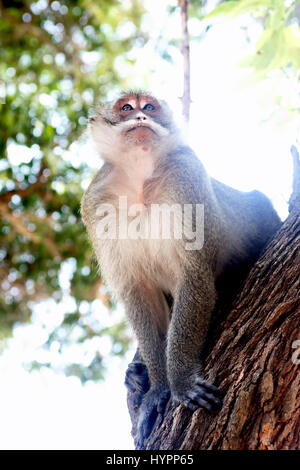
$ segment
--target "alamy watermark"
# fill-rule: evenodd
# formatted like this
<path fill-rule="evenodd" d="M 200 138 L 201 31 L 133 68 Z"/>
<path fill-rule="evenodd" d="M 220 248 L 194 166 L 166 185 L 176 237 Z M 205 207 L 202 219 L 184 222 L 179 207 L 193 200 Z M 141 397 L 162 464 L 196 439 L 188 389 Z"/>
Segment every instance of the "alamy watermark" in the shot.
<path fill-rule="evenodd" d="M 96 234 L 98 238 L 103 239 L 137 240 L 141 239 L 146 240 L 154 240 L 183 239 L 185 242 L 185 250 L 198 250 L 202 248 L 204 243 L 204 204 L 153 204 L 146 206 L 140 203 L 132 204 L 128 206 L 127 196 L 120 196 L 118 206 L 113 204 L 105 203 L 98 206 L 96 214 L 99 219 L 96 226 Z"/>

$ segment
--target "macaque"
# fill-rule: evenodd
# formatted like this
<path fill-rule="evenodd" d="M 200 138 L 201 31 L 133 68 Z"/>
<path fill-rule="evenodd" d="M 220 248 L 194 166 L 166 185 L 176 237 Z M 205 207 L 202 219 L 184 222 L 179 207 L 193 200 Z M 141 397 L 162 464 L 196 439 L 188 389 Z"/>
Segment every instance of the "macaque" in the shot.
<path fill-rule="evenodd" d="M 143 91 L 132 91 L 121 95 L 116 101 L 101 105 L 96 116 L 89 120 L 89 131 L 97 150 L 105 162 L 92 181 L 83 198 L 81 209 L 83 220 L 93 244 L 103 277 L 114 294 L 124 304 L 129 321 L 136 335 L 140 357 L 138 363 L 131 365 L 127 380 L 128 387 L 133 375 L 143 374 L 142 381 L 149 381 L 141 397 L 136 443 L 141 446 L 150 433 L 157 414 L 163 412 L 170 395 L 174 403 L 181 403 L 192 410 L 202 407 L 210 411 L 221 407 L 222 401 L 217 387 L 204 378 L 201 358 L 211 317 L 217 298 L 217 280 L 225 273 L 230 280 L 230 272 L 253 262 L 280 225 L 280 221 L 269 200 L 260 191 L 240 192 L 210 177 L 199 159 L 185 142 L 166 103 Z M 169 237 L 163 233 L 167 220 L 174 230 Z M 159 212 L 161 217 L 151 218 Z M 146 367 L 141 367 L 141 359 Z"/>

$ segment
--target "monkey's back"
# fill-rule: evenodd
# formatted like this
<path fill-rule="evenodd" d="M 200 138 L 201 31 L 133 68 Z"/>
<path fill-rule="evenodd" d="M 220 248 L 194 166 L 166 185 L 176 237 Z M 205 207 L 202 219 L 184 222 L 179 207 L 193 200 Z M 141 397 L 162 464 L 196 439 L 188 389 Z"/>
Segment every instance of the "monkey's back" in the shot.
<path fill-rule="evenodd" d="M 281 225 L 281 221 L 268 198 L 262 193 L 256 190 L 249 192 L 243 192 L 230 187 L 212 178 L 211 181 L 218 205 L 221 209 L 222 217 L 223 221 L 222 228 L 224 240 L 223 249 L 224 266 L 242 263 L 253 263 L 258 257 L 262 250 Z"/>

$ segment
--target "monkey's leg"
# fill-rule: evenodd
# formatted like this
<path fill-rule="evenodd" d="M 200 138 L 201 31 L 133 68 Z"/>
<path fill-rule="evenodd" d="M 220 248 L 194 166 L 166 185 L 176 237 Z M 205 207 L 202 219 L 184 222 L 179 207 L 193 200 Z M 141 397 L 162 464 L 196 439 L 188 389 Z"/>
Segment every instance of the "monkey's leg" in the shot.
<path fill-rule="evenodd" d="M 132 361 L 128 366 L 125 377 L 125 384 L 128 390 L 127 395 L 127 404 L 130 414 L 132 413 L 136 414 L 140 407 L 143 398 L 145 394 L 149 389 L 150 385 L 148 373 L 146 366 L 138 350 L 138 348 Z"/>
<path fill-rule="evenodd" d="M 134 289 L 131 287 L 124 300 L 128 316 L 135 331 L 138 340 L 138 344 L 140 352 L 145 361 L 149 376 L 150 382 L 150 388 L 144 396 L 139 411 L 137 438 L 137 443 L 139 447 L 143 446 L 144 439 L 149 436 L 158 415 L 163 412 L 170 395 L 169 386 L 167 381 L 166 366 L 165 339 L 169 314 L 168 306 L 162 292 L 145 283 L 138 286 Z"/>
<path fill-rule="evenodd" d="M 140 405 L 143 395 L 149 390 L 150 386 L 149 378 L 147 368 L 141 355 L 138 348 L 137 349 L 132 361 L 128 366 L 125 375 L 125 385 L 131 394 L 135 394 L 134 401 Z M 164 292 L 164 296 L 168 306 L 170 312 L 174 303 L 171 294 Z M 168 316 L 169 312 L 166 312 Z M 130 398 L 130 393 L 129 394 L 129 400 Z"/>
<path fill-rule="evenodd" d="M 208 329 L 210 317 L 216 300 L 216 295 L 213 276 L 202 266 L 202 271 L 186 276 L 176 296 L 168 335 L 167 358 L 167 370 L 173 401 L 177 403 L 182 403 L 194 411 L 201 406 L 210 411 L 215 408 L 221 406 L 221 402 L 218 389 L 202 378 L 202 366 L 200 357 L 205 341 Z"/>

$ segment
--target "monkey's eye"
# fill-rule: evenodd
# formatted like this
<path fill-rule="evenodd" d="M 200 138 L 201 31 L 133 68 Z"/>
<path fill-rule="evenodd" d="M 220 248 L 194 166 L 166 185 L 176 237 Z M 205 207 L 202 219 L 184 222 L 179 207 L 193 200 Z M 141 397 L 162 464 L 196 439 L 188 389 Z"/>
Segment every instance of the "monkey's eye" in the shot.
<path fill-rule="evenodd" d="M 133 108 L 130 104 L 127 104 L 123 105 L 121 109 L 124 111 L 129 111 L 133 109 Z"/>
<path fill-rule="evenodd" d="M 146 110 L 151 111 L 155 110 L 155 106 L 153 106 L 153 105 L 149 103 L 145 105 L 143 109 Z"/>

